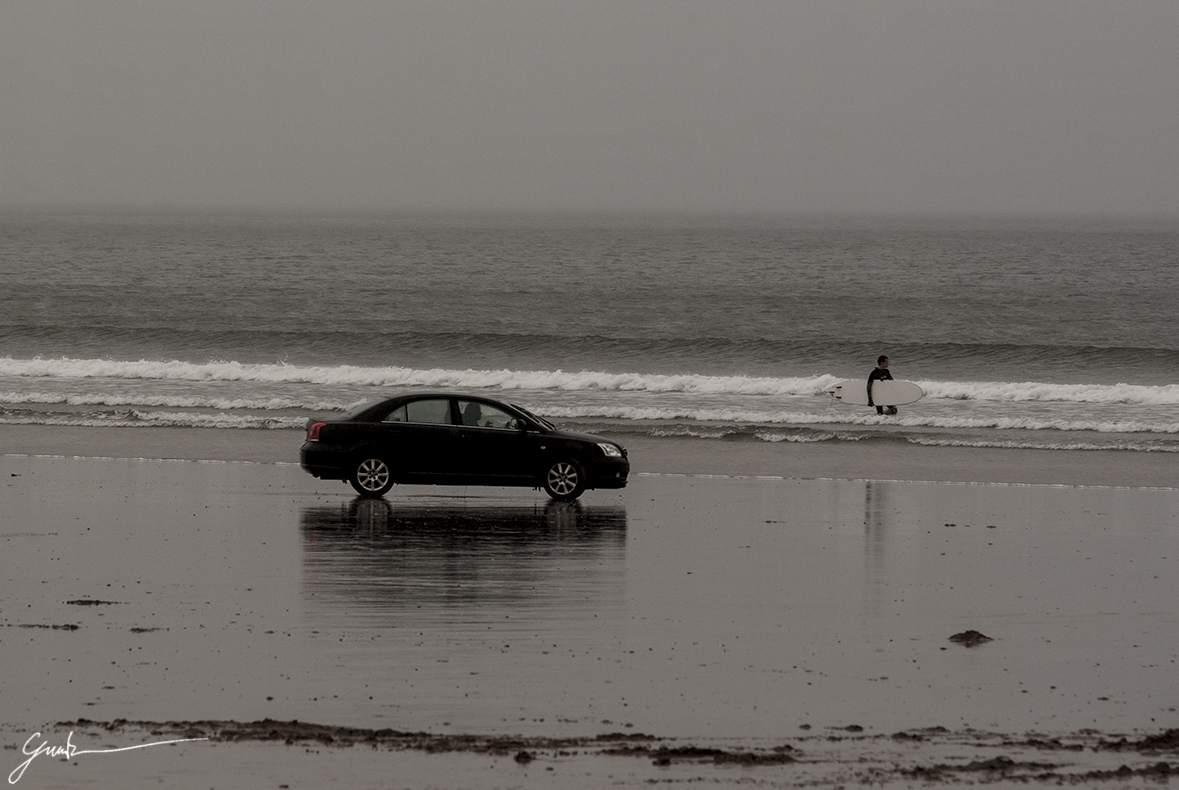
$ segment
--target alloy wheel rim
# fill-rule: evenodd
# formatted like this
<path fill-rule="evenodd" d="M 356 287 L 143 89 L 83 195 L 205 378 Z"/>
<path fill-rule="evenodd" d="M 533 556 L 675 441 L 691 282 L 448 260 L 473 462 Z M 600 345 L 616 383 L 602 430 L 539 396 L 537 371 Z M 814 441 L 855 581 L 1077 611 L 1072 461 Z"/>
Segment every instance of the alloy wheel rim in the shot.
<path fill-rule="evenodd" d="M 548 477 L 549 484 L 553 491 L 561 495 L 567 495 L 573 492 L 577 486 L 577 470 L 570 464 L 562 462 L 555 465 L 551 468 Z"/>
<path fill-rule="evenodd" d="M 358 468 L 357 477 L 360 486 L 367 491 L 377 491 L 384 487 L 389 478 L 389 471 L 386 465 L 378 459 L 369 459 L 362 462 Z"/>

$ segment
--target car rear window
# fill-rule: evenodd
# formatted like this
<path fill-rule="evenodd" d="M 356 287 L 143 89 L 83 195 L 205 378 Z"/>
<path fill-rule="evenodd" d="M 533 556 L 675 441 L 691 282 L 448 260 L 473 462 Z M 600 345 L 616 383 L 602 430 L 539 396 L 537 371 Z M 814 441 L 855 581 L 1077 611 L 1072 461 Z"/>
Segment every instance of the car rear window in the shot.
<path fill-rule="evenodd" d="M 382 402 L 382 399 L 371 399 L 354 406 L 342 414 L 339 419 L 342 420 L 349 420 L 355 417 Z"/>
<path fill-rule="evenodd" d="M 450 405 L 449 399 L 425 399 L 408 402 L 404 407 L 404 421 L 412 423 L 445 424 L 451 424 Z"/>

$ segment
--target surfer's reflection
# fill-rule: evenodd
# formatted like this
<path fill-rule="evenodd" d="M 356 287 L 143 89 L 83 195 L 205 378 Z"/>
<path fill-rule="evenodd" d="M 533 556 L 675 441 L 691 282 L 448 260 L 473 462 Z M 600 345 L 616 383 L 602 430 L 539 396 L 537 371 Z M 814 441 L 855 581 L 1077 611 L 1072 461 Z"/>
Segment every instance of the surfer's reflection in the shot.
<path fill-rule="evenodd" d="M 867 480 L 864 484 L 864 607 L 874 623 L 885 622 L 893 596 L 887 592 L 895 582 L 894 575 L 897 570 L 898 563 L 904 563 L 907 552 L 899 549 L 898 521 L 901 517 L 897 510 L 897 486 L 887 481 Z"/>
<path fill-rule="evenodd" d="M 304 508 L 301 514 L 307 593 L 321 603 L 370 612 L 493 604 L 523 605 L 570 597 L 585 600 L 621 586 L 627 522 L 625 509 L 550 501 L 542 506 L 487 505 L 478 507 L 440 502 L 425 504 L 392 504 L 384 499 L 357 499 L 341 506 Z"/>
<path fill-rule="evenodd" d="M 886 484 L 879 481 L 867 480 L 864 484 L 865 503 L 864 508 L 864 520 L 867 541 L 865 545 L 866 553 L 878 559 L 882 558 L 884 549 L 885 525 L 888 504 L 886 500 L 887 492 Z"/>

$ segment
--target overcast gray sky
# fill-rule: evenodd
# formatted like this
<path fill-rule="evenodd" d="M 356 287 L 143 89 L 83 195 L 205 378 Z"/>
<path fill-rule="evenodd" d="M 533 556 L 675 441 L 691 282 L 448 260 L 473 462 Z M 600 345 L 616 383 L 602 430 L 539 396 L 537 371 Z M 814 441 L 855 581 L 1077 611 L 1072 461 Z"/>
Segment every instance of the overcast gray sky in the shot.
<path fill-rule="evenodd" d="M 1077 213 L 1179 215 L 1179 1 L 1002 0 L 751 2 L 733 0 L 316 1 L 0 0 L 0 205 L 418 210 L 459 209 L 756 212 Z"/>

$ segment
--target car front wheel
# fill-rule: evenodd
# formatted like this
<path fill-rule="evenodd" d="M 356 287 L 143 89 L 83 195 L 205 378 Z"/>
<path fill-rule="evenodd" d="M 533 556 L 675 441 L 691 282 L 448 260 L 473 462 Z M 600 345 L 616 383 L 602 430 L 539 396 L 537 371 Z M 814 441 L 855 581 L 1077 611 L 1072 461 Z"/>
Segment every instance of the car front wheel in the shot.
<path fill-rule="evenodd" d="M 387 463 L 379 457 L 361 459 L 356 465 L 350 479 L 351 484 L 361 496 L 370 497 L 381 497 L 392 488 L 393 482 L 391 470 Z"/>
<path fill-rule="evenodd" d="M 585 489 L 585 474 L 574 460 L 562 460 L 554 463 L 547 470 L 544 480 L 544 487 L 547 493 L 554 499 L 562 501 L 570 501 L 576 499 Z"/>

